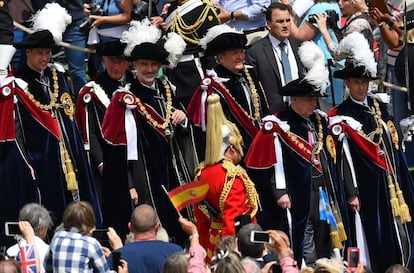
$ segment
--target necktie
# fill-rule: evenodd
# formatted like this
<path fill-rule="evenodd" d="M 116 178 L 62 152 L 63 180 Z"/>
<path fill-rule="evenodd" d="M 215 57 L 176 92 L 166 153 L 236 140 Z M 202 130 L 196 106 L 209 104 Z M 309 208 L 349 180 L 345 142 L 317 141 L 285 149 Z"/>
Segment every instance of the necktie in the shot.
<path fill-rule="evenodd" d="M 317 141 L 316 137 L 316 133 L 313 125 L 311 121 L 307 121 L 308 135 L 308 141 L 313 147 L 315 142 L 316 141 Z"/>
<path fill-rule="evenodd" d="M 279 45 L 279 46 L 281 53 L 281 59 L 283 70 L 285 82 L 285 84 L 290 83 L 288 82 L 292 81 L 291 68 L 289 62 L 288 56 L 285 50 L 286 44 L 285 42 L 281 42 Z"/>
<path fill-rule="evenodd" d="M 250 116 L 251 115 L 252 115 L 251 101 L 250 88 L 247 82 L 242 75 L 241 77 L 240 75 L 239 80 L 242 86 L 244 93 L 248 108 Z"/>
<path fill-rule="evenodd" d="M 41 72 L 40 81 L 42 83 L 42 87 L 45 95 L 47 97 L 45 98 L 50 98 L 49 93 L 48 87 L 49 83 L 48 78 L 42 73 Z"/>

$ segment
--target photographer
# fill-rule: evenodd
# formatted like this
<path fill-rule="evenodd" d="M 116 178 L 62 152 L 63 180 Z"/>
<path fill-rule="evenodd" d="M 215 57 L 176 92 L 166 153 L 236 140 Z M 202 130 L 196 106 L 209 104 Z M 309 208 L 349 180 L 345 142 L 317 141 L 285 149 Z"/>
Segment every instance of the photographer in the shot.
<path fill-rule="evenodd" d="M 280 272 L 285 273 L 294 273 L 298 272 L 297 264 L 293 257 L 293 252 L 290 246 L 289 238 L 284 232 L 276 230 L 271 230 L 267 231 L 270 239 L 271 239 L 271 243 L 260 243 L 251 241 L 251 233 L 254 231 L 262 231 L 262 228 L 257 224 L 251 223 L 242 227 L 237 235 L 237 245 L 242 257 L 249 257 L 256 261 L 262 269 L 261 272 L 272 273 Z"/>
<path fill-rule="evenodd" d="M 44 272 L 43 263 L 44 258 L 49 248 L 49 247 L 44 240 L 46 239 L 48 230 L 52 225 L 52 220 L 49 212 L 46 208 L 39 204 L 35 203 L 28 203 L 20 210 L 19 215 L 19 221 L 27 221 L 31 226 L 34 232 L 34 242 L 36 246 L 40 263 L 41 272 Z M 26 237 L 24 237 L 22 231 L 23 236 L 15 235 L 20 237 L 18 239 L 18 244 L 16 244 L 7 249 L 7 255 L 10 257 L 16 257 L 19 251 L 19 246 L 28 242 Z"/>
<path fill-rule="evenodd" d="M 292 24 L 291 29 L 292 36 L 297 39 L 305 41 L 310 40 L 314 41 L 322 50 L 324 52 L 325 60 L 325 64 L 331 68 L 330 71 L 332 73 L 340 68 L 334 66 L 333 57 L 330 52 L 322 34 L 316 21 L 316 14 L 327 14 L 327 33 L 332 41 L 337 44 L 338 40 L 336 34 L 339 30 L 339 19 L 341 16 L 340 8 L 336 1 L 326 0 L 314 0 L 315 4 L 310 8 L 304 16 L 304 18 L 299 28 L 294 24 Z M 328 111 L 332 107 L 342 102 L 343 92 L 343 81 L 339 79 L 331 79 L 331 84 L 326 91 L 329 97 L 320 98 L 319 101 L 320 108 L 324 111 Z"/>
<path fill-rule="evenodd" d="M 132 4 L 132 0 L 96 0 L 95 4 L 84 3 L 84 11 L 87 16 L 89 16 L 89 20 L 87 24 L 91 29 L 88 39 L 88 44 L 105 43 L 116 39 L 120 39 L 123 31 L 127 30 L 131 19 Z"/>
<path fill-rule="evenodd" d="M 364 35 L 368 42 L 372 51 L 373 47 L 373 40 L 374 40 L 370 23 L 366 14 L 360 11 L 360 8 L 354 5 L 351 0 L 340 0 L 339 3 L 340 9 L 343 15 L 347 17 L 344 27 L 341 30 L 341 34 L 342 38 L 348 35 L 353 32 L 358 32 Z M 339 53 L 338 48 L 338 44 L 333 40 L 329 34 L 328 30 L 327 21 L 328 23 L 326 14 L 317 14 L 315 18 L 318 25 L 319 30 L 322 35 L 327 46 L 331 54 L 336 61 L 341 60 L 347 58 L 348 56 L 344 54 Z"/>
<path fill-rule="evenodd" d="M 152 24 L 159 27 L 164 21 L 164 17 L 166 14 L 161 14 L 159 15 L 157 10 L 156 7 L 156 3 L 155 1 L 151 1 L 151 7 L 148 6 L 148 0 L 147 1 L 141 0 L 132 0 L 133 2 L 132 12 L 131 17 L 132 15 L 132 20 L 135 20 L 140 21 L 149 16 L 149 12 L 151 12 L 150 16 L 150 20 Z M 162 12 L 164 13 L 164 9 Z M 166 9 L 165 12 L 166 13 Z"/>

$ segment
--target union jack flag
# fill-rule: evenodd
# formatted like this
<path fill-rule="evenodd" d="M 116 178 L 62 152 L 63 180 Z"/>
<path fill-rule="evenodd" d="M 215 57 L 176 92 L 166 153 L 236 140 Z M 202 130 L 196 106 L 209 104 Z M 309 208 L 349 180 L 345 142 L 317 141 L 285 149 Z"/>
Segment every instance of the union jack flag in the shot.
<path fill-rule="evenodd" d="M 36 259 L 34 246 L 30 245 L 25 245 L 20 247 L 20 250 L 16 258 L 17 262 L 19 263 L 22 270 L 22 273 L 35 273 L 37 272 L 36 267 Z"/>

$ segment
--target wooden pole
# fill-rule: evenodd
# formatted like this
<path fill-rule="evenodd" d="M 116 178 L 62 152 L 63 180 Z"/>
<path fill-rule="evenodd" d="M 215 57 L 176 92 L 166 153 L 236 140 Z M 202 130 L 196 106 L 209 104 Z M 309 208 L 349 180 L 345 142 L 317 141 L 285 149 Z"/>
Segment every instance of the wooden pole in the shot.
<path fill-rule="evenodd" d="M 73 45 L 69 43 L 65 42 L 62 41 L 62 42 L 57 43 L 57 45 L 67 48 L 75 50 L 82 51 L 86 53 L 95 53 L 95 50 L 93 50 L 86 48 L 81 47 Z M 34 31 L 17 22 L 13 21 L 14 26 L 30 34 Z"/>

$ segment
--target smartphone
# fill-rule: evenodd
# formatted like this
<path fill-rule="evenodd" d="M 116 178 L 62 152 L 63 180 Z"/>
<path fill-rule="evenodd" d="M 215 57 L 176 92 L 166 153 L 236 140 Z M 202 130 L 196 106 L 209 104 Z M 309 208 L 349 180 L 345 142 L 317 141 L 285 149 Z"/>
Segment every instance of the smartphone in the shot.
<path fill-rule="evenodd" d="M 349 247 L 347 253 L 348 271 L 351 272 L 355 272 L 356 268 L 358 267 L 358 265 L 360 258 L 360 252 L 359 248 L 353 247 Z"/>
<path fill-rule="evenodd" d="M 118 271 L 118 266 L 122 264 L 120 263 L 121 257 L 121 252 L 115 251 L 113 251 L 112 254 L 112 261 L 113 271 L 114 269 L 117 273 Z"/>
<path fill-rule="evenodd" d="M 272 243 L 272 241 L 267 231 L 251 231 L 250 237 L 250 241 L 254 243 Z"/>
<path fill-rule="evenodd" d="M 8 236 L 21 235 L 21 233 L 18 222 L 5 222 L 5 235 Z"/>
<path fill-rule="evenodd" d="M 92 233 L 92 237 L 96 238 L 101 244 L 103 246 L 107 246 L 109 243 L 109 239 L 107 234 L 108 230 L 109 229 L 95 229 Z"/>

